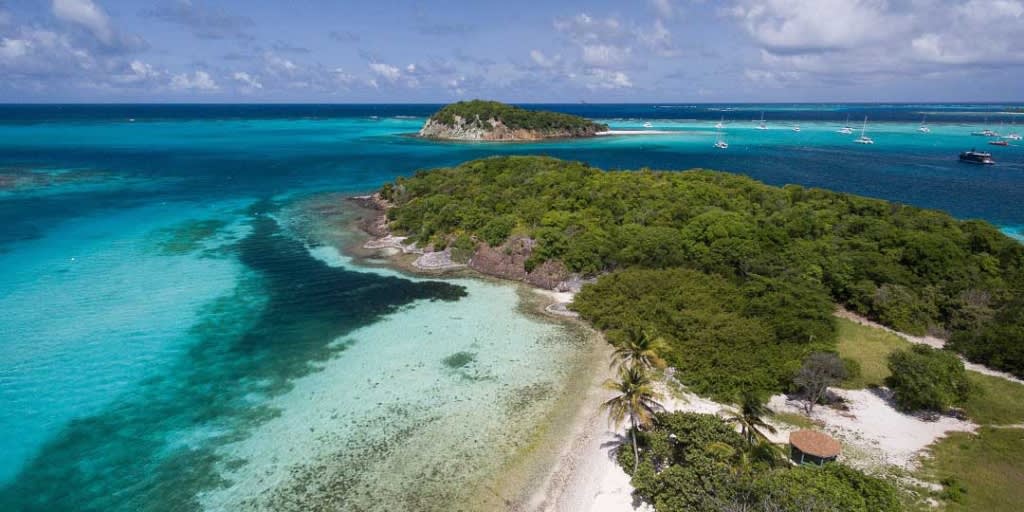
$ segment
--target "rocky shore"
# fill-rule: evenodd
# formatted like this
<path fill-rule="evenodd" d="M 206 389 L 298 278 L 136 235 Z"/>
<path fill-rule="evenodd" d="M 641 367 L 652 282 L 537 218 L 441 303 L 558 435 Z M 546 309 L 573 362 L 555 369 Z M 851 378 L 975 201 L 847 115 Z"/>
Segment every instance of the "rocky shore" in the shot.
<path fill-rule="evenodd" d="M 526 271 L 526 262 L 533 253 L 535 241 L 527 237 L 513 237 L 501 245 L 492 247 L 482 241 L 466 263 L 453 262 L 450 249 L 435 251 L 433 247 L 420 247 L 414 243 L 408 243 L 406 237 L 395 235 L 389 230 L 386 211 L 393 206 L 376 192 L 375 194 L 349 198 L 360 206 L 375 213 L 360 220 L 357 227 L 374 237 L 363 245 L 364 249 L 377 250 L 389 256 L 399 254 L 414 254 L 418 256 L 412 264 L 415 269 L 439 271 L 468 268 L 485 275 L 525 283 L 541 289 L 572 294 L 578 291 L 587 281 L 580 276 L 572 273 L 560 262 L 546 261 L 530 271 Z"/>

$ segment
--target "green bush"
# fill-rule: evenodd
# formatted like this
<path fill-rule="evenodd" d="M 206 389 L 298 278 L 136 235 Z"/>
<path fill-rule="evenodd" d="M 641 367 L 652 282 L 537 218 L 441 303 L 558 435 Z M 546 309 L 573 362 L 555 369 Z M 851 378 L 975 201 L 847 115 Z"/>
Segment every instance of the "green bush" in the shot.
<path fill-rule="evenodd" d="M 915 345 L 910 350 L 893 352 L 889 357 L 888 365 L 891 375 L 886 379 L 886 383 L 893 391 L 897 406 L 906 411 L 925 411 L 942 412 L 955 405 L 963 404 L 969 396 L 970 386 L 964 365 L 954 353 L 929 347 L 925 345 Z"/>

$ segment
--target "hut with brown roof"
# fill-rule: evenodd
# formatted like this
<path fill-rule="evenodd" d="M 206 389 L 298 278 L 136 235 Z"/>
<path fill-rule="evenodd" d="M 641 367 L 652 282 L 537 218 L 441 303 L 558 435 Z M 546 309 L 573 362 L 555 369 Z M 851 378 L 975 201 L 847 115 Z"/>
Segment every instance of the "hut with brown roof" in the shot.
<path fill-rule="evenodd" d="M 825 433 L 809 430 L 798 430 L 790 434 L 791 458 L 795 463 L 802 464 L 809 463 L 819 465 L 835 461 L 841 451 L 841 445 L 837 440 Z"/>

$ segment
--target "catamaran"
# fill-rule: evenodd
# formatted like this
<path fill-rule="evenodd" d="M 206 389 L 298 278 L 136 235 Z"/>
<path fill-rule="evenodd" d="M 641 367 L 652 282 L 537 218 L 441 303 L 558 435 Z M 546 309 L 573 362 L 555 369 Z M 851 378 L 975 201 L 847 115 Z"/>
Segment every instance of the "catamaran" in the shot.
<path fill-rule="evenodd" d="M 920 127 L 918 129 L 919 132 L 924 133 L 930 133 L 930 129 L 926 124 L 925 119 L 926 121 L 926 116 L 923 116 L 922 119 Z"/>
<path fill-rule="evenodd" d="M 724 128 L 724 117 L 723 115 L 721 119 L 715 126 L 715 128 L 720 130 Z"/>
<path fill-rule="evenodd" d="M 764 114 L 765 113 L 761 112 L 761 117 L 759 125 L 758 125 L 757 129 L 762 130 L 766 130 L 767 128 L 765 123 Z"/>
<path fill-rule="evenodd" d="M 976 136 L 993 137 L 997 137 L 998 133 L 988 128 L 986 128 L 980 131 L 972 132 L 971 135 Z M 984 124 L 987 125 L 987 116 L 984 121 Z"/>
<path fill-rule="evenodd" d="M 720 149 L 726 149 L 729 147 L 727 142 L 722 138 L 721 134 L 720 134 L 715 144 L 714 145 L 715 148 Z"/>
<path fill-rule="evenodd" d="M 796 132 L 800 132 L 801 130 L 801 129 L 799 124 L 796 124 L 792 129 L 792 131 Z"/>
<path fill-rule="evenodd" d="M 866 115 L 863 122 L 862 128 L 860 137 L 853 142 L 861 144 L 874 144 L 874 142 L 871 138 L 866 136 L 865 134 L 867 119 Z"/>
<path fill-rule="evenodd" d="M 842 128 L 838 130 L 838 133 L 843 134 L 852 134 L 853 130 L 851 126 L 850 128 L 849 121 L 850 118 L 848 114 L 846 121 L 846 122 Z"/>
<path fill-rule="evenodd" d="M 1015 129 L 1015 120 L 1011 119 L 1011 132 L 1003 137 L 1006 139 L 1018 141 L 1022 140 L 1022 136 L 1018 133 L 1014 131 Z"/>

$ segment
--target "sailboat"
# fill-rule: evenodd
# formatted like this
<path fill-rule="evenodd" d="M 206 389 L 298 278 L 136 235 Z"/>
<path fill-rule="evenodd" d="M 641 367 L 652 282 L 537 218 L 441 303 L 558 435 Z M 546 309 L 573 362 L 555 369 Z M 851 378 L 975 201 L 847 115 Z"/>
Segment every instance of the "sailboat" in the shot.
<path fill-rule="evenodd" d="M 874 142 L 871 138 L 866 136 L 865 134 L 867 119 L 866 115 L 863 122 L 862 128 L 860 137 L 853 142 L 861 144 L 874 144 Z"/>
<path fill-rule="evenodd" d="M 846 121 L 846 122 L 842 128 L 838 130 L 838 133 L 843 134 L 852 134 L 853 130 L 851 126 L 850 128 L 849 121 L 850 118 L 848 114 Z"/>
<path fill-rule="evenodd" d="M 1003 137 L 1006 139 L 1018 141 L 1022 140 L 1022 136 L 1018 133 L 1014 131 L 1015 129 L 1015 120 L 1011 120 L 1011 132 Z"/>
<path fill-rule="evenodd" d="M 643 122 L 643 127 L 646 128 L 652 128 L 653 126 L 654 125 L 650 122 L 645 122 L 644 124 Z"/>
<path fill-rule="evenodd" d="M 921 124 L 918 130 L 921 133 L 930 133 L 930 128 L 927 126 L 925 122 L 926 116 L 923 116 L 922 119 Z"/>
<path fill-rule="evenodd" d="M 792 131 L 796 132 L 800 132 L 801 130 L 800 126 L 799 124 L 795 124 L 792 129 Z"/>
<path fill-rule="evenodd" d="M 765 130 L 767 129 L 764 118 L 764 114 L 765 113 L 761 112 L 761 117 L 760 122 L 757 128 L 757 129 L 761 130 Z"/>
<path fill-rule="evenodd" d="M 720 130 L 724 128 L 724 117 L 723 115 L 721 119 L 715 126 L 715 128 Z"/>
<path fill-rule="evenodd" d="M 715 144 L 714 145 L 715 148 L 720 149 L 726 149 L 729 147 L 727 142 L 722 138 L 721 134 L 719 134 L 719 136 Z"/>

